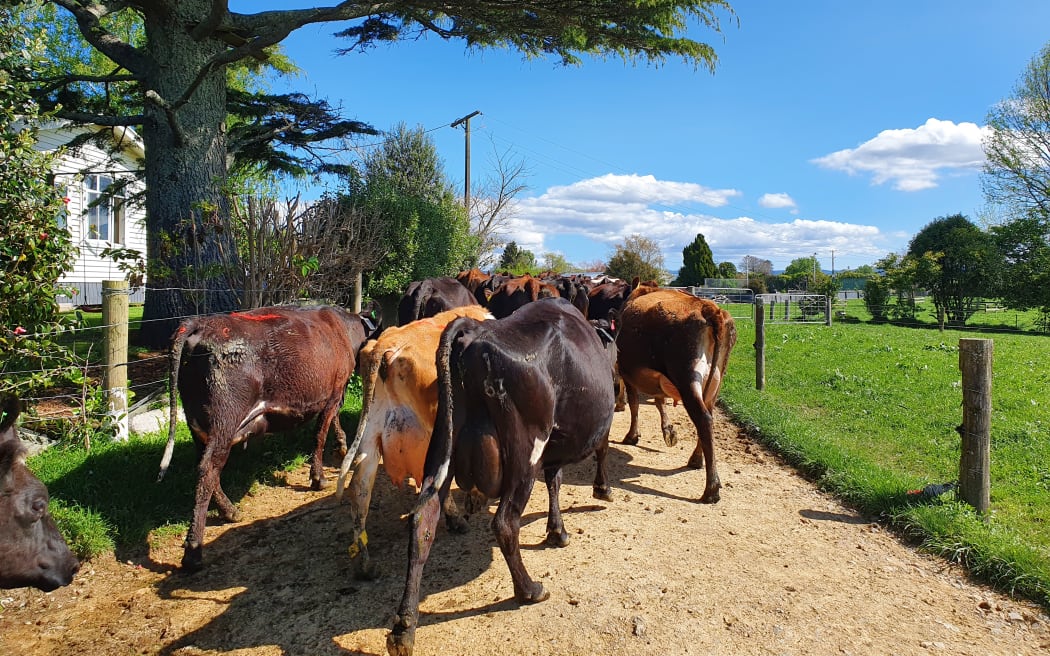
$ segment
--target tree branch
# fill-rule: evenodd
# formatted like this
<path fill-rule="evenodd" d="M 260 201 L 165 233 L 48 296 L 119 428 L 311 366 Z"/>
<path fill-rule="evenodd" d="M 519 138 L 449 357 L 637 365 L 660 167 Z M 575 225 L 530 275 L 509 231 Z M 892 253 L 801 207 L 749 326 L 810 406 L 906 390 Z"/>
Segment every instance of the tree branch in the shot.
<path fill-rule="evenodd" d="M 209 13 L 205 20 L 195 26 L 191 31 L 190 36 L 196 41 L 201 41 L 215 33 L 228 11 L 228 4 L 227 0 L 212 0 L 211 7 Z"/>
<path fill-rule="evenodd" d="M 100 3 L 84 3 L 73 0 L 52 0 L 53 3 L 64 8 L 73 15 L 85 40 L 107 57 L 132 73 L 142 75 L 145 71 L 147 62 L 141 51 L 116 37 L 102 26 L 100 18 L 126 6 L 124 2 Z"/>

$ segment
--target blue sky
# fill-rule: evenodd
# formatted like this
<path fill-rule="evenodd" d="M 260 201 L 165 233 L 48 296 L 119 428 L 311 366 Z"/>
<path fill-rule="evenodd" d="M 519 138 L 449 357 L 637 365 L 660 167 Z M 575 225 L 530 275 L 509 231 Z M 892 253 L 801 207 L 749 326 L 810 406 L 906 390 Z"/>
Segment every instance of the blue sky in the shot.
<path fill-rule="evenodd" d="M 902 252 L 915 232 L 937 217 L 961 212 L 977 222 L 986 215 L 980 184 L 982 130 L 989 107 L 1010 95 L 1026 65 L 1050 39 L 1050 3 L 1045 0 L 883 0 L 871 3 L 838 0 L 732 1 L 739 22 L 726 18 L 721 35 L 693 27 L 689 36 L 712 44 L 720 58 L 714 74 L 672 59 L 659 67 L 588 58 L 581 67 L 562 67 L 552 60 L 525 61 L 517 51 L 466 51 L 461 43 L 429 38 L 337 57 L 336 24 L 306 27 L 283 42 L 287 54 L 304 70 L 301 76 L 275 85 L 274 91 L 293 89 L 327 98 L 347 115 L 385 130 L 400 122 L 429 129 L 451 180 L 462 190 L 465 132 L 447 126 L 475 109 L 483 113 L 471 120 L 471 190 L 476 196 L 492 174 L 494 153 L 525 162 L 530 174 L 508 237 L 537 254 L 556 251 L 572 262 L 604 261 L 627 235 L 640 234 L 658 242 L 672 273 L 681 265 L 682 249 L 702 232 L 718 261 L 739 263 L 746 254 L 772 261 L 775 269 L 783 269 L 793 258 L 816 255 L 826 271 L 869 264 L 890 252 Z M 276 7 L 313 6 L 308 2 L 242 2 L 230 8 L 247 12 Z"/>

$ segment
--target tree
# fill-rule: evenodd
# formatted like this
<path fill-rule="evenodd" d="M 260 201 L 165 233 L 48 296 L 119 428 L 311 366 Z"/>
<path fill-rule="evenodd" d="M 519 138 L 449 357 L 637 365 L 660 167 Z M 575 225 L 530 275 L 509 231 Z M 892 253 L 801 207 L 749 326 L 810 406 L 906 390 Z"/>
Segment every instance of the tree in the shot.
<path fill-rule="evenodd" d="M 616 246 L 615 251 L 609 260 L 604 272 L 608 275 L 630 281 L 637 277 L 641 281 L 655 281 L 661 284 L 666 284 L 671 278 L 665 269 L 663 256 L 656 242 L 640 235 L 632 235 L 625 238 L 624 243 Z"/>
<path fill-rule="evenodd" d="M 60 327 L 57 278 L 72 264 L 75 254 L 69 233 L 59 221 L 63 209 L 61 200 L 49 180 L 52 156 L 34 150 L 40 114 L 27 89 L 18 79 L 24 76 L 39 45 L 17 26 L 8 8 L 0 8 L 0 157 L 3 163 L 0 179 L 0 216 L 4 217 L 0 237 L 0 369 L 4 375 L 0 383 L 0 392 L 32 390 L 45 383 L 43 369 L 53 367 L 63 358 L 63 348 L 54 343 L 52 332 Z"/>
<path fill-rule="evenodd" d="M 336 35 L 349 40 L 343 54 L 430 33 L 446 40 L 462 40 L 472 48 L 516 48 L 529 57 L 553 56 L 565 64 L 580 64 L 582 55 L 615 56 L 657 64 L 672 56 L 712 70 L 718 58 L 710 45 L 681 36 L 692 20 L 718 33 L 721 11 L 733 15 L 727 0 L 675 0 L 669 4 L 651 3 L 596 5 L 589 1 L 497 3 L 456 2 L 388 5 L 347 1 L 330 6 L 241 13 L 229 11 L 227 3 L 210 0 L 155 0 L 151 2 L 49 0 L 70 13 L 85 41 L 111 62 L 88 75 L 54 69 L 28 77 L 37 100 L 61 118 L 104 125 L 137 127 L 144 141 L 148 246 L 153 269 L 148 285 L 141 335 L 147 343 L 165 344 L 179 316 L 191 308 L 179 289 L 186 286 L 186 272 L 218 262 L 221 248 L 230 248 L 229 236 L 204 229 L 214 215 L 227 213 L 220 188 L 230 169 L 231 136 L 226 120 L 230 98 L 226 69 L 237 61 L 268 56 L 267 49 L 305 25 L 336 22 L 350 23 Z M 284 114 L 274 121 L 252 120 L 250 134 L 239 135 L 243 143 L 266 149 L 283 139 L 287 149 L 354 132 L 354 123 L 321 121 L 312 132 L 303 133 L 292 115 Z M 142 24 L 141 40 L 130 38 L 113 28 L 114 21 L 133 14 Z M 212 309 L 230 309 L 236 300 L 213 284 Z M 208 235 L 193 251 L 175 246 Z M 117 84 L 128 102 L 110 102 Z M 304 103 L 295 109 L 318 108 L 318 104 Z"/>
<path fill-rule="evenodd" d="M 990 229 L 997 248 L 1003 261 L 1003 269 L 997 294 L 1008 307 L 1020 310 L 1035 308 L 1041 311 L 1040 323 L 1044 330 L 1050 330 L 1050 221 L 1033 209 L 1028 215 Z"/>
<path fill-rule="evenodd" d="M 996 277 L 1000 268 L 1001 260 L 990 235 L 979 228 L 961 214 L 937 218 L 917 233 L 910 243 L 906 257 L 920 265 L 917 271 L 916 283 L 929 289 L 939 316 L 945 315 L 949 325 L 962 326 L 976 310 L 978 299 L 994 294 Z M 932 258 L 937 266 L 922 266 L 920 259 L 925 256 Z"/>
<path fill-rule="evenodd" d="M 790 287 L 797 289 L 809 290 L 814 289 L 821 282 L 823 274 L 820 270 L 819 262 L 815 256 L 806 256 L 793 259 L 781 274 Z"/>
<path fill-rule="evenodd" d="M 495 251 L 504 245 L 504 235 L 511 221 L 516 217 L 516 197 L 528 188 L 524 180 L 528 173 L 523 160 L 509 161 L 509 151 L 498 152 L 493 143 L 493 152 L 492 161 L 494 173 L 481 184 L 477 193 L 472 195 L 470 213 L 473 234 L 477 240 L 477 250 L 472 262 L 467 264 L 481 268 L 488 268 L 495 260 Z"/>
<path fill-rule="evenodd" d="M 534 254 L 530 251 L 519 247 L 515 241 L 510 241 L 505 247 L 499 262 L 498 267 L 498 271 L 507 271 L 519 275 L 525 273 L 535 272 L 537 265 Z"/>
<path fill-rule="evenodd" d="M 712 253 L 703 234 L 698 233 L 692 242 L 683 249 L 683 265 L 679 270 L 677 279 L 672 283 L 676 286 L 700 286 L 704 284 L 706 278 L 717 278 L 717 269 L 714 263 Z"/>
<path fill-rule="evenodd" d="M 543 254 L 543 268 L 547 271 L 552 271 L 559 274 L 571 271 L 573 267 L 562 254 L 553 252 L 548 252 Z"/>
<path fill-rule="evenodd" d="M 1025 218 L 1035 211 L 1044 216 L 1050 216 L 1050 42 L 1030 62 L 1010 97 L 998 103 L 990 110 L 986 121 L 989 132 L 983 143 L 986 158 L 982 180 L 983 191 L 989 202 L 1007 207 L 1016 217 Z"/>
<path fill-rule="evenodd" d="M 432 139 L 421 126 L 411 129 L 399 123 L 379 147 L 364 158 L 364 183 L 352 185 L 356 196 L 350 199 L 352 204 L 369 208 L 368 214 L 384 224 L 384 228 L 376 232 L 392 240 L 384 256 L 369 275 L 368 291 L 374 297 L 403 294 L 410 282 L 431 277 L 452 275 L 462 269 L 471 261 L 476 250 L 476 240 L 471 234 L 466 212 L 457 201 Z"/>
<path fill-rule="evenodd" d="M 717 265 L 717 274 L 720 279 L 729 280 L 736 278 L 738 272 L 736 267 L 732 262 L 724 261 Z"/>
<path fill-rule="evenodd" d="M 770 275 L 772 274 L 772 261 L 748 255 L 741 260 L 740 268 L 748 275 L 755 273 Z"/>

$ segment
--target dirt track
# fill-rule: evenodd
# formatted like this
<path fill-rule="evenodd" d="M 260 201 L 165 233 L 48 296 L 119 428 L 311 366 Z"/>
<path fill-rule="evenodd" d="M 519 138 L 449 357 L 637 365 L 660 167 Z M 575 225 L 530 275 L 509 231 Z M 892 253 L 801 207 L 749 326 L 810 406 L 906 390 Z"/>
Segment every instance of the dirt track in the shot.
<path fill-rule="evenodd" d="M 1013 600 L 970 583 L 958 569 L 901 545 L 893 535 L 822 494 L 721 418 L 716 439 L 723 489 L 720 504 L 697 505 L 704 474 L 683 468 L 696 437 L 681 407 L 671 411 L 683 441 L 671 448 L 662 445 L 654 407 L 642 406 L 643 440 L 638 448 L 614 444 L 609 452 L 615 502 L 608 504 L 590 498 L 591 462 L 581 463 L 568 471 L 561 501 L 572 543 L 565 549 L 543 547 L 547 492 L 538 484 L 523 521 L 522 540 L 525 565 L 552 593 L 548 602 L 522 608 L 513 602 L 510 576 L 488 527 L 489 517 L 473 516 L 469 535 L 439 533 L 426 569 L 416 653 L 453 655 L 690 654 L 1045 654 L 1050 648 L 1050 620 L 1033 604 Z M 138 561 L 122 563 L 109 558 L 86 564 L 73 585 L 50 594 L 24 590 L 0 591 L 0 654 L 337 654 L 385 654 L 385 637 L 403 588 L 406 534 L 399 516 L 411 507 L 412 498 L 395 491 L 380 475 L 369 524 L 370 548 L 384 575 L 373 583 L 348 579 L 346 509 L 336 507 L 330 492 L 310 492 L 305 468 L 290 475 L 287 487 L 264 487 L 241 503 L 245 518 L 240 524 L 208 526 L 205 571 L 191 576 L 171 572 L 181 556 L 179 538 L 169 539 Z M 627 416 L 620 412 L 613 424 L 614 443 L 626 432 Z"/>

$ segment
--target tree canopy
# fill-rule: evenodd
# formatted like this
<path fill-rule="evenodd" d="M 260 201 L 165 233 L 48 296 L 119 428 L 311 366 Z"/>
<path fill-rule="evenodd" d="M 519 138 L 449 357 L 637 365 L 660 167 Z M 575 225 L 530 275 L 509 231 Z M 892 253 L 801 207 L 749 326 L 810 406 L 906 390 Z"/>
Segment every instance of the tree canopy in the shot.
<path fill-rule="evenodd" d="M 937 266 L 921 267 L 916 279 L 917 283 L 928 288 L 938 311 L 945 313 L 949 324 L 960 326 L 976 311 L 978 301 L 983 297 L 994 294 L 1000 259 L 990 236 L 960 213 L 934 220 L 917 233 L 910 243 L 906 257 L 915 260 L 930 256 Z"/>
<path fill-rule="evenodd" d="M 608 275 L 630 281 L 637 277 L 641 282 L 654 281 L 664 285 L 671 278 L 665 269 L 663 256 L 657 243 L 650 239 L 640 235 L 631 235 L 626 238 L 622 244 L 616 245 L 615 251 L 609 260 L 604 272 Z"/>
<path fill-rule="evenodd" d="M 1006 207 L 1018 218 L 1030 217 L 1033 211 L 1050 218 L 1050 42 L 1030 62 L 1011 96 L 995 105 L 989 112 L 987 119 L 989 134 L 984 140 L 985 162 L 982 184 L 984 192 L 989 201 Z"/>
<path fill-rule="evenodd" d="M 508 271 L 517 275 L 535 272 L 537 267 L 537 263 L 533 252 L 529 250 L 520 248 L 515 241 L 510 241 L 505 246 L 497 268 L 500 271 Z"/>
<path fill-rule="evenodd" d="M 677 286 L 702 286 L 706 279 L 718 277 L 718 270 L 714 262 L 711 250 L 703 234 L 698 233 L 692 242 L 683 249 L 683 265 L 679 270 L 677 278 L 673 284 Z"/>

